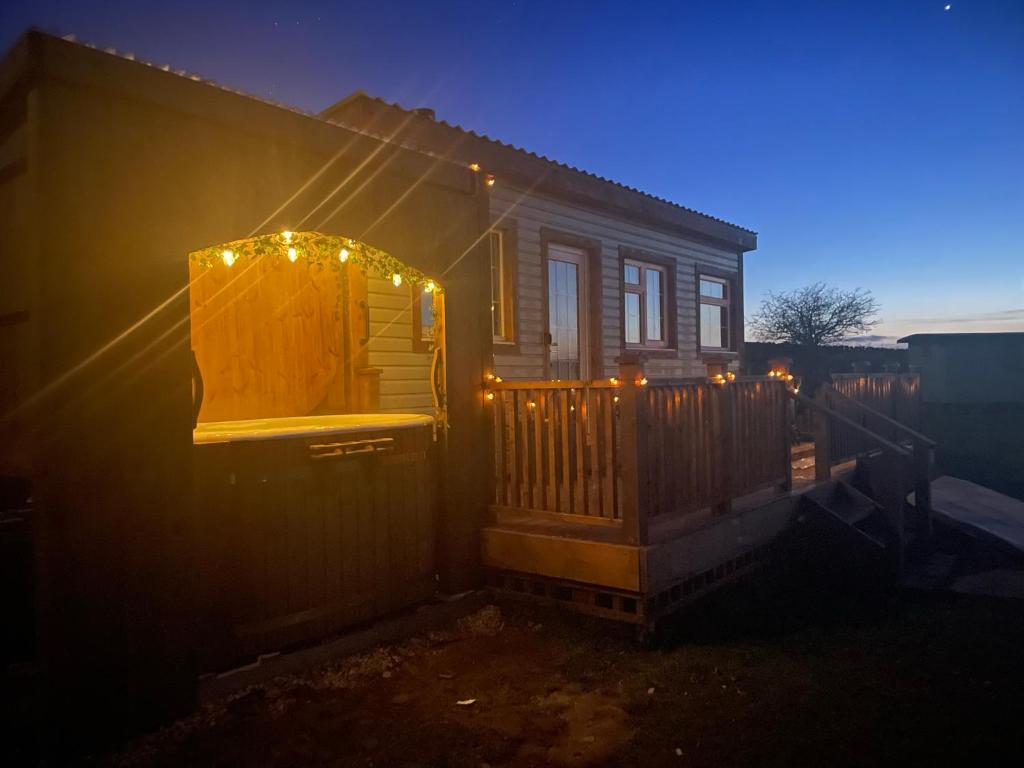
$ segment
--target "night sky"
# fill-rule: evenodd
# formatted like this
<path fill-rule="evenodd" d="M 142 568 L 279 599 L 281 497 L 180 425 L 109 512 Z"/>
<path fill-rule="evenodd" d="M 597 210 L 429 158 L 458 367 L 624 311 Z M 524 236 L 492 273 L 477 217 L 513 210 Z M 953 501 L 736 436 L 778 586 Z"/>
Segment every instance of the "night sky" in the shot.
<path fill-rule="evenodd" d="M 950 4 L 922 0 L 777 2 L 714 0 L 649 4 L 634 2 L 279 2 L 114 2 L 0 0 L 0 43 L 5 49 L 31 25 L 196 73 L 251 93 L 316 112 L 357 88 L 407 106 L 432 106 L 442 118 L 759 231 L 760 249 L 747 257 L 746 302 L 752 310 L 765 290 L 787 290 L 821 280 L 844 288 L 871 288 L 883 306 L 883 336 L 919 331 L 1024 330 L 1024 0 L 970 0 Z"/>

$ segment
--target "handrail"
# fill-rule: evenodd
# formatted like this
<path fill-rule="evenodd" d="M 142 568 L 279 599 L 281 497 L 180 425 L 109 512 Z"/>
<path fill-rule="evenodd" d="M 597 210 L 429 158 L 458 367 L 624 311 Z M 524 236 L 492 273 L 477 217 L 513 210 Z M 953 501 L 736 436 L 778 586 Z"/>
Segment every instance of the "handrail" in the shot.
<path fill-rule="evenodd" d="M 923 443 L 928 447 L 933 448 L 938 445 L 935 441 L 892 418 L 849 396 L 830 385 L 826 385 L 830 395 L 836 395 L 843 401 L 851 403 L 893 427 L 901 430 L 915 440 Z"/>
<path fill-rule="evenodd" d="M 614 383 L 609 379 L 601 379 L 599 380 L 532 380 L 490 381 L 485 382 L 485 387 L 490 390 L 499 391 L 525 390 L 529 389 L 538 390 L 591 389 L 614 389 L 622 386 L 622 382 L 617 379 Z"/>
<path fill-rule="evenodd" d="M 897 455 L 910 458 L 911 454 L 908 450 L 884 438 L 843 415 L 819 403 L 813 399 L 796 392 L 791 392 L 791 396 L 797 400 L 806 404 L 812 408 L 842 423 L 879 444 L 883 448 Z"/>

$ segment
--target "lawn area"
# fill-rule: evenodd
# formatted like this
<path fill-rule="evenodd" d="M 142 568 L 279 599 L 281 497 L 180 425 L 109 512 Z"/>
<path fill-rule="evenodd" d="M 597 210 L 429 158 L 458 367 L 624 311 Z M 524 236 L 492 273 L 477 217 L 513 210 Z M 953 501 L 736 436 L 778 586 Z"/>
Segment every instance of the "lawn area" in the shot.
<path fill-rule="evenodd" d="M 151 766 L 485 766 L 640 765 L 730 766 L 1003 764 L 1024 747 L 1019 705 L 1024 685 L 1024 614 L 1019 603 L 905 592 L 876 600 L 765 578 L 732 588 L 679 616 L 655 649 L 640 649 L 625 628 L 514 602 L 499 602 L 445 629 L 248 691 L 103 758 L 103 764 Z"/>

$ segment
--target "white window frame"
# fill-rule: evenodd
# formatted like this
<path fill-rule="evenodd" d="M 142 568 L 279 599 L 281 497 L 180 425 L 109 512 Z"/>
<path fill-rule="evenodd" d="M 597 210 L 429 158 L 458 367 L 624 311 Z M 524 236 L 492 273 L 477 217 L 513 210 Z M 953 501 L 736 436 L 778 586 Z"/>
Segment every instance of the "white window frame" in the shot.
<path fill-rule="evenodd" d="M 668 276 L 666 267 L 635 259 L 622 259 L 622 283 L 623 287 L 622 308 L 622 337 L 625 347 L 633 349 L 668 349 L 669 324 L 668 307 Z M 655 271 L 660 274 L 661 294 L 661 340 L 649 340 L 647 322 L 647 271 Z M 626 341 L 626 294 L 637 294 L 640 298 L 640 343 Z M 640 275 L 639 284 L 627 283 L 625 279 L 625 267 L 634 267 L 639 269 Z"/>

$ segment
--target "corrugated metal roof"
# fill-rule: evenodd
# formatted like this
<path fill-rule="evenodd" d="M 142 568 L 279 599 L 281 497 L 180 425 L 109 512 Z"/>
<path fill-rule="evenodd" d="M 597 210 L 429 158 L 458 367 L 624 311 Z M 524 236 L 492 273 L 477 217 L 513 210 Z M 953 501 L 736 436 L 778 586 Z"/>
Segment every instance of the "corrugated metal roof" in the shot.
<path fill-rule="evenodd" d="M 424 115 L 415 109 L 406 108 L 399 104 L 356 90 L 349 98 L 361 97 L 389 108 L 399 110 L 417 120 L 425 120 L 466 135 L 478 141 L 485 142 L 547 163 L 561 169 L 576 173 L 615 187 L 673 207 L 743 231 L 756 236 L 756 231 L 741 226 L 723 219 L 652 194 L 639 189 L 531 151 L 513 144 L 500 140 L 453 123 Z M 339 124 L 348 126 L 342 121 L 330 120 Z M 422 150 L 429 148 L 417 147 Z"/>
<path fill-rule="evenodd" d="M 639 189 L 562 162 L 447 121 L 434 119 L 419 112 L 357 90 L 348 98 L 361 97 L 412 116 L 412 119 L 423 120 L 470 137 L 475 140 L 518 153 L 543 162 L 560 169 L 575 173 L 625 191 L 678 209 L 756 236 L 757 232 L 720 218 L 643 191 Z M 168 64 L 159 64 L 135 57 L 134 53 L 119 51 L 112 47 L 101 47 L 88 42 L 79 41 L 73 33 L 59 38 L 67 42 L 111 55 L 181 77 L 297 114 L 343 127 L 377 139 L 436 156 L 430 147 L 411 146 L 390 136 L 379 134 L 361 127 L 349 125 L 342 121 L 325 118 L 322 113 L 315 113 L 284 103 L 234 88 L 183 69 L 174 69 Z"/>

